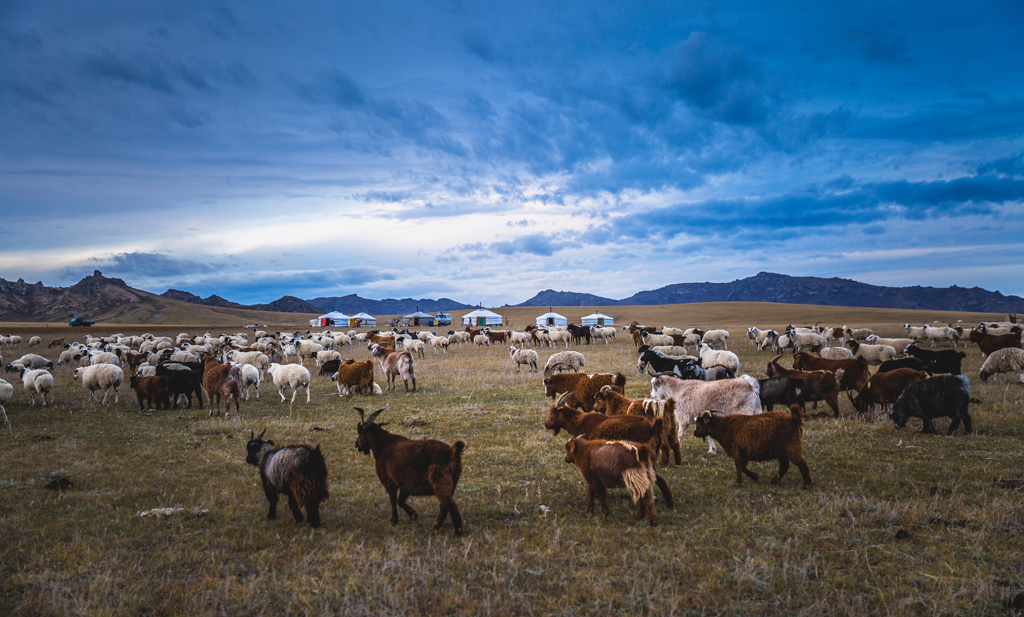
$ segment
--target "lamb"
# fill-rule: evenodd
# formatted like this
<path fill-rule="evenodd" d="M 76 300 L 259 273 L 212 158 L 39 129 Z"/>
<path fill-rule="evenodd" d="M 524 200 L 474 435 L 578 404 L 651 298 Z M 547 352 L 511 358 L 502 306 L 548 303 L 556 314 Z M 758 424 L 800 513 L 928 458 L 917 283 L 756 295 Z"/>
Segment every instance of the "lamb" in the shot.
<path fill-rule="evenodd" d="M 112 389 L 115 395 L 114 404 L 119 403 L 119 390 L 124 378 L 123 370 L 118 366 L 111 364 L 100 364 L 92 366 L 76 368 L 73 379 L 82 381 L 83 385 L 89 392 L 89 402 L 95 401 L 95 391 L 100 390 L 104 391 L 104 396 L 101 404 L 106 404 L 109 393 Z"/>
<path fill-rule="evenodd" d="M 715 349 L 719 344 L 723 349 L 727 349 L 727 340 L 729 336 L 729 332 L 727 330 L 719 329 L 705 331 L 701 340 L 702 344 L 707 344 L 710 348 Z"/>
<path fill-rule="evenodd" d="M 28 342 L 28 347 L 36 347 L 41 346 L 42 342 L 41 337 L 37 336 L 31 336 Z"/>
<path fill-rule="evenodd" d="M 675 506 L 667 484 L 656 471 L 655 458 L 656 454 L 648 444 L 625 441 L 609 441 L 601 439 L 588 440 L 581 436 L 572 438 L 565 445 L 565 463 L 577 465 L 587 484 L 587 512 L 593 512 L 595 495 L 599 499 L 603 516 L 608 516 L 606 488 L 627 488 L 632 502 L 639 503 L 637 518 L 642 520 L 646 516 L 651 527 L 657 523 L 652 487 L 656 484 L 662 489 L 668 508 Z"/>
<path fill-rule="evenodd" d="M 46 407 L 47 401 L 47 395 L 51 392 L 53 385 L 53 377 L 48 371 L 41 369 L 35 369 L 21 368 L 21 377 L 24 388 L 30 397 L 30 405 L 34 407 L 34 395 L 38 393 L 42 399 L 42 407 Z M 52 394 L 49 401 L 52 403 Z"/>
<path fill-rule="evenodd" d="M 282 402 L 286 402 L 285 389 L 292 389 L 292 397 L 288 404 L 293 404 L 296 396 L 300 387 L 305 388 L 307 399 L 307 404 L 310 404 L 310 388 L 309 388 L 311 377 L 309 370 L 300 364 L 292 364 L 282 365 L 274 363 L 268 369 L 268 373 L 271 377 L 275 386 L 277 386 Z"/>
<path fill-rule="evenodd" d="M 412 391 L 416 392 L 416 382 L 413 356 L 407 351 L 398 351 L 386 348 L 374 343 L 371 348 L 371 354 L 377 358 L 388 384 L 388 390 L 395 389 L 395 380 L 400 374 L 405 386 L 405 390 L 409 391 L 409 380 L 412 380 Z"/>
<path fill-rule="evenodd" d="M 682 379 L 668 375 L 660 375 L 652 378 L 651 398 L 666 400 L 672 398 L 675 402 L 675 412 L 680 439 L 685 428 L 691 424 L 700 413 L 708 409 L 718 409 L 728 413 L 751 415 L 761 413 L 761 403 L 757 393 L 757 381 L 746 375 L 739 378 L 707 382 Z M 715 454 L 717 450 L 714 441 L 708 439 L 709 445 L 708 454 Z"/>
<path fill-rule="evenodd" d="M 48 344 L 48 349 L 55 347 L 61 347 L 65 346 L 66 337 L 57 337 L 50 340 Z"/>
<path fill-rule="evenodd" d="M 790 405 L 790 413 L 768 412 L 752 416 L 738 415 L 720 415 L 716 412 L 704 411 L 696 418 L 695 437 L 712 438 L 718 441 L 733 460 L 736 468 L 736 486 L 742 486 L 742 475 L 746 474 L 756 483 L 760 475 L 747 469 L 748 461 L 762 461 L 779 460 L 779 469 L 771 482 L 772 486 L 780 484 L 786 473 L 791 461 L 796 464 L 803 478 L 805 491 L 810 488 L 812 481 L 808 466 L 802 452 L 803 412 L 799 405 Z"/>
<path fill-rule="evenodd" d="M 595 398 L 594 411 L 608 415 L 636 415 L 645 417 L 651 420 L 662 419 L 661 450 L 661 465 L 668 464 L 670 452 L 675 454 L 675 465 L 681 465 L 681 453 L 678 430 L 675 415 L 675 402 L 672 398 L 665 401 L 650 399 L 630 399 L 615 391 L 612 386 L 602 386 Z"/>
<path fill-rule="evenodd" d="M 246 446 L 247 452 L 246 462 L 259 468 L 262 486 L 269 503 L 268 520 L 275 520 L 278 494 L 282 493 L 287 495 L 290 508 L 297 523 L 303 522 L 302 507 L 306 508 L 307 518 L 310 526 L 315 528 L 320 526 L 319 504 L 329 498 L 329 485 L 327 468 L 319 446 L 313 447 L 306 444 L 291 445 L 275 449 L 273 440 L 263 440 L 265 430 L 256 438 L 253 431 Z"/>
<path fill-rule="evenodd" d="M 0 413 L 3 414 L 5 426 L 10 424 L 4 405 L 10 401 L 13 395 L 14 390 L 14 386 L 2 379 L 0 379 Z"/>
<path fill-rule="evenodd" d="M 415 440 L 389 432 L 374 421 L 385 408 L 376 411 L 364 418 L 364 410 L 355 407 L 361 418 L 357 426 L 356 449 L 364 454 L 373 454 L 377 476 L 389 495 L 391 507 L 390 523 L 395 526 L 398 522 L 397 506 L 401 507 L 414 522 L 419 514 L 405 502 L 411 496 L 436 496 L 440 505 L 440 511 L 433 525 L 434 529 L 439 529 L 450 513 L 456 537 L 463 535 L 463 520 L 458 506 L 453 498 L 462 470 L 462 454 L 466 446 L 465 441 L 458 440 L 450 446 L 444 442 L 429 439 Z"/>
<path fill-rule="evenodd" d="M 539 357 L 536 351 L 529 349 L 519 349 L 513 345 L 509 347 L 509 355 L 516 364 L 516 373 L 520 372 L 520 366 L 524 364 L 532 368 L 533 372 L 538 372 Z"/>
<path fill-rule="evenodd" d="M 706 369 L 715 366 L 722 366 L 738 374 L 739 370 L 739 360 L 735 353 L 721 350 L 714 350 L 706 343 L 702 343 L 699 352 L 701 366 Z"/>
<path fill-rule="evenodd" d="M 579 352 L 566 350 L 554 353 L 550 356 L 546 362 L 543 373 L 546 378 L 557 373 L 564 372 L 579 372 L 585 365 L 585 358 L 583 354 Z"/>
<path fill-rule="evenodd" d="M 855 340 L 850 339 L 847 343 L 855 358 L 863 358 L 871 365 L 879 365 L 886 361 L 893 360 L 897 357 L 895 348 L 885 345 L 876 345 L 862 344 Z"/>
<path fill-rule="evenodd" d="M 1020 377 L 1019 381 L 1024 384 L 1024 349 L 1010 347 L 1001 349 L 992 352 L 985 361 L 980 370 L 980 376 L 982 381 L 987 381 L 988 377 L 1002 373 L 1019 373 Z"/>

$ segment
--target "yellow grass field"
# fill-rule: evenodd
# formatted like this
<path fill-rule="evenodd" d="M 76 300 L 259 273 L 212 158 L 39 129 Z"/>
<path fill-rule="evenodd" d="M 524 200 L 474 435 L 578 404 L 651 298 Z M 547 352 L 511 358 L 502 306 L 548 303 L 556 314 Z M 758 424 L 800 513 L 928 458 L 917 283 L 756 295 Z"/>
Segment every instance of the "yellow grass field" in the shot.
<path fill-rule="evenodd" d="M 969 347 L 963 369 L 970 380 L 975 434 L 944 436 L 947 419 L 935 421 L 941 435 L 922 435 L 916 418 L 901 432 L 884 415 L 858 415 L 844 395 L 839 418 L 818 417 L 809 404 L 803 441 L 815 485 L 805 492 L 794 469 L 778 487 L 768 484 L 776 463 L 751 463 L 763 480 L 734 488 L 734 465 L 725 455 L 709 456 L 703 443 L 684 431 L 682 464 L 661 467 L 677 503 L 671 511 L 658 498 L 658 527 L 639 520 L 624 491 L 610 491 L 608 518 L 584 511 L 585 485 L 576 467 L 563 462 L 565 436 L 542 428 L 548 407 L 539 373 L 516 373 L 506 347 L 460 347 L 416 359 L 417 392 L 392 391 L 378 397 L 339 398 L 332 382 L 313 373 L 312 402 L 283 403 L 274 386 L 264 383 L 258 401 L 242 401 L 242 419 L 209 416 L 207 408 L 141 411 L 127 383 L 121 387 L 119 404 L 94 405 L 69 367 L 56 367 L 53 405 L 31 407 L 16 374 L 0 373 L 16 390 L 6 408 L 11 424 L 0 431 L 0 615 L 792 615 L 1007 615 L 1003 605 L 1024 589 L 1024 489 L 1009 481 L 1024 478 L 1024 385 L 1009 379 L 979 381 L 980 351 Z M 438 503 L 429 496 L 409 499 L 421 518 L 388 525 L 389 502 L 370 461 L 355 450 L 356 405 L 372 411 L 387 404 L 388 429 L 412 438 L 465 439 L 464 473 L 454 496 L 464 515 L 466 536 L 455 539 L 450 522 L 431 530 Z M 873 327 L 882 335 L 898 334 L 905 322 L 979 320 L 977 314 L 727 304 L 605 309 L 622 324 L 632 320 L 672 326 L 728 327 L 743 372 L 760 378 L 772 354 L 756 351 L 745 341 L 745 327 L 821 323 Z M 321 508 L 322 528 L 294 523 L 282 502 L 277 520 L 268 521 L 257 469 L 244 462 L 249 431 L 264 431 L 277 443 L 319 443 L 328 463 L 331 497 Z M 0 348 L 5 364 L 30 351 L 55 359 L 59 349 L 45 349 L 48 337 L 150 332 L 157 335 L 239 331 L 228 324 L 98 325 L 86 330 L 54 325 L 0 324 L 0 334 L 21 334 L 20 348 Z M 648 396 L 650 378 L 637 374 L 633 343 L 621 334 L 612 345 L 572 346 L 587 356 L 586 371 L 619 371 L 626 375 L 628 396 Z M 205 510 L 204 516 L 138 517 L 139 512 L 165 507 Z M 502 310 L 519 330 L 546 308 Z M 68 490 L 45 489 L 58 473 L 74 483 Z M 573 321 L 594 309 L 554 307 Z M 342 349 L 343 357 L 370 358 L 365 346 Z M 299 315 L 277 329 L 307 329 Z M 32 332 L 44 337 L 42 349 L 26 347 Z M 542 363 L 556 350 L 539 348 Z"/>

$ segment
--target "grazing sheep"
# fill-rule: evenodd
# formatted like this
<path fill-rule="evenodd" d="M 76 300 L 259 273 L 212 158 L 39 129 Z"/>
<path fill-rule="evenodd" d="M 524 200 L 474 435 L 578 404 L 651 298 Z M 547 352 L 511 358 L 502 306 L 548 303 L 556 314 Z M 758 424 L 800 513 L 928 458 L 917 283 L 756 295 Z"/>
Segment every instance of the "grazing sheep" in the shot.
<path fill-rule="evenodd" d="M 822 358 L 834 360 L 853 359 L 854 355 L 852 351 L 844 347 L 826 347 L 820 350 L 819 355 Z"/>
<path fill-rule="evenodd" d="M 706 331 L 703 336 L 701 342 L 714 349 L 719 345 L 724 349 L 727 349 L 727 340 L 729 337 L 729 333 L 727 330 L 719 329 Z"/>
<path fill-rule="evenodd" d="M 302 507 L 306 508 L 308 522 L 314 528 L 320 526 L 319 504 L 329 498 L 329 485 L 327 468 L 319 446 L 313 447 L 306 444 L 299 444 L 275 448 L 272 440 L 263 440 L 265 430 L 257 438 L 252 431 L 246 447 L 247 453 L 246 462 L 259 468 L 263 488 L 269 503 L 268 519 L 275 520 L 278 493 L 287 495 L 290 508 L 297 523 L 303 522 Z"/>
<path fill-rule="evenodd" d="M 47 395 L 51 392 L 53 385 L 53 377 L 48 371 L 41 369 L 33 369 L 21 368 L 21 376 L 23 385 L 30 398 L 30 405 L 34 407 L 34 394 L 40 394 L 42 399 L 42 407 L 46 407 L 47 401 Z M 50 400 L 52 403 L 52 394 Z"/>
<path fill-rule="evenodd" d="M 480 334 L 473 337 L 473 343 L 478 347 L 486 346 L 490 347 L 490 338 L 484 334 Z"/>
<path fill-rule="evenodd" d="M 902 355 L 906 347 L 916 342 L 912 339 L 908 338 L 883 338 L 873 334 L 866 337 L 865 342 L 872 345 L 886 345 L 892 347 L 896 350 L 897 355 Z"/>
<path fill-rule="evenodd" d="M 6 412 L 4 405 L 11 400 L 14 390 L 14 386 L 2 379 L 0 379 L 0 411 L 3 415 L 5 425 L 10 424 Z"/>
<path fill-rule="evenodd" d="M 863 358 L 871 365 L 879 365 L 886 361 L 893 360 L 897 357 L 895 348 L 885 345 L 878 345 L 862 344 L 855 340 L 850 339 L 847 343 L 855 358 Z"/>
<path fill-rule="evenodd" d="M 650 333 L 646 331 L 641 331 L 641 339 L 644 344 L 651 347 L 658 346 L 672 346 L 675 344 L 675 340 L 671 335 Z"/>
<path fill-rule="evenodd" d="M 95 401 L 95 391 L 100 390 L 104 391 L 104 396 L 101 404 L 105 405 L 110 391 L 114 391 L 115 397 L 114 404 L 119 403 L 119 390 L 124 378 L 123 370 L 118 366 L 111 364 L 99 364 L 86 367 L 76 368 L 73 379 L 82 381 L 83 385 L 89 392 L 89 402 Z"/>
<path fill-rule="evenodd" d="M 730 370 L 736 375 L 739 371 L 739 360 L 735 353 L 724 350 L 714 350 L 706 343 L 702 343 L 699 352 L 701 366 L 706 369 L 716 366 L 722 366 Z"/>
<path fill-rule="evenodd" d="M 32 336 L 28 342 L 28 347 L 36 347 L 41 346 L 42 342 L 41 337 L 37 336 Z"/>
<path fill-rule="evenodd" d="M 424 358 L 425 348 L 425 344 L 423 341 L 416 339 L 406 339 L 403 343 L 404 349 L 412 354 L 418 353 L 422 359 Z"/>
<path fill-rule="evenodd" d="M 300 364 L 292 364 L 282 365 L 274 363 L 268 369 L 268 373 L 271 377 L 275 386 L 277 386 L 281 397 L 281 402 L 286 402 L 285 389 L 292 389 L 292 396 L 289 404 L 293 403 L 300 387 L 305 388 L 307 399 L 307 404 L 310 403 L 310 390 L 309 388 L 311 377 L 309 370 Z"/>
<path fill-rule="evenodd" d="M 20 369 L 12 369 L 12 365 L 20 365 L 25 368 L 34 369 L 52 369 L 54 365 L 53 362 L 43 357 L 36 354 L 27 354 L 7 366 L 7 372 L 13 372 L 20 371 Z"/>
<path fill-rule="evenodd" d="M 443 350 L 446 355 L 450 344 L 450 340 L 449 337 L 432 336 L 428 341 L 432 347 L 436 355 L 439 349 Z"/>
<path fill-rule="evenodd" d="M 1024 383 L 1024 349 L 1016 348 L 1003 348 L 992 352 L 985 361 L 980 370 L 980 376 L 982 381 L 987 381 L 988 377 L 998 374 L 1019 373 L 1020 377 L 1019 381 Z"/>
<path fill-rule="evenodd" d="M 551 355 L 546 362 L 543 373 L 545 377 L 549 377 L 554 374 L 562 372 L 579 372 L 585 365 L 585 358 L 582 353 L 574 351 L 560 351 Z"/>
<path fill-rule="evenodd" d="M 532 368 L 533 372 L 538 372 L 539 357 L 536 351 L 529 349 L 517 349 L 514 345 L 509 347 L 509 352 L 510 356 L 516 363 L 516 373 L 520 372 L 520 366 L 524 364 Z"/>

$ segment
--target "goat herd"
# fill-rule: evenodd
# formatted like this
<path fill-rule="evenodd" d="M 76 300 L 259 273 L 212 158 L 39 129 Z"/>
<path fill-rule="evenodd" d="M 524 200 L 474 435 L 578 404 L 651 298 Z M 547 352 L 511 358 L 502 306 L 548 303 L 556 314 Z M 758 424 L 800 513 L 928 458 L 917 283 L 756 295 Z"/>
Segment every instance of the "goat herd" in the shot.
<path fill-rule="evenodd" d="M 312 359 L 319 374 L 335 381 L 339 397 L 370 396 L 384 393 L 375 380 L 375 359 L 391 391 L 400 377 L 407 391 L 416 391 L 415 357 L 423 358 L 426 347 L 447 355 L 450 346 L 470 343 L 479 346 L 510 343 L 509 353 L 518 373 L 522 365 L 539 372 L 539 356 L 531 346 L 566 346 L 549 357 L 543 371 L 545 395 L 553 401 L 543 427 L 556 433 L 568 431 L 564 460 L 578 467 L 587 485 L 586 509 L 593 512 L 595 497 L 607 516 L 606 489 L 625 488 L 639 508 L 637 516 L 655 525 L 654 486 L 669 508 L 674 497 L 657 466 L 681 461 L 680 437 L 690 424 L 714 454 L 717 442 L 735 463 L 737 485 L 744 475 L 757 479 L 747 462 L 779 460 L 773 484 L 782 481 L 791 462 L 799 468 L 806 489 L 813 481 L 801 445 L 806 403 L 824 402 L 838 418 L 840 393 L 845 392 L 858 412 L 866 413 L 881 405 L 899 430 L 914 416 L 923 419 L 923 432 L 935 433 L 935 417 L 950 417 L 949 436 L 963 423 L 966 434 L 971 432 L 969 381 L 959 370 L 966 354 L 955 347 L 976 344 L 985 359 L 979 378 L 1011 373 L 1024 383 L 1024 354 L 1020 325 L 985 322 L 968 331 L 960 326 L 906 326 L 906 338 L 881 338 L 867 328 L 827 327 L 746 330 L 749 345 L 778 353 L 766 366 L 764 380 L 739 373 L 739 357 L 727 349 L 729 331 L 647 327 L 635 322 L 626 328 L 637 350 L 637 373 L 651 375 L 651 398 L 634 400 L 624 395 L 626 379 L 622 373 L 583 373 L 584 354 L 567 349 L 571 342 L 614 341 L 615 328 L 550 328 L 513 332 L 471 328 L 441 336 L 427 332 L 269 333 L 257 330 L 251 344 L 248 334 L 159 337 L 155 335 L 87 337 L 81 343 L 55 337 L 47 347 L 61 350 L 56 366 L 75 366 L 74 379 L 82 383 L 92 402 L 102 390 L 104 405 L 112 391 L 115 405 L 126 367 L 141 409 L 178 406 L 181 397 L 191 409 L 193 394 L 200 405 L 205 391 L 211 417 L 234 402 L 236 419 L 241 419 L 241 401 L 269 378 L 284 402 L 304 389 L 309 404 L 311 374 L 304 364 Z M 367 414 L 359 410 L 356 449 L 374 457 L 377 475 L 390 497 L 392 525 L 398 522 L 398 506 L 415 520 L 418 513 L 406 503 L 409 496 L 436 496 L 441 506 L 433 527 L 439 528 L 450 514 L 457 536 L 463 533 L 463 519 L 454 495 L 462 470 L 463 442 L 411 439 L 389 432 L 377 420 L 384 408 Z M 273 520 L 279 493 L 286 495 L 295 520 L 319 526 L 319 504 L 329 496 L 327 467 L 319 448 L 302 444 L 278 447 L 263 432 L 247 442 L 247 462 L 258 467 Z M 54 362 L 31 351 L 6 365 L 6 372 L 19 374 L 31 407 L 39 394 L 43 407 L 52 402 Z M 363 361 L 341 358 L 341 348 L 364 343 L 374 358 Z M 4 404 L 12 399 L 15 387 L 0 378 L 0 411 L 9 424 Z M 21 336 L 0 336 L 0 351 L 21 346 Z M 794 355 L 791 369 L 779 364 L 786 350 Z M 42 347 L 41 337 L 30 337 L 28 347 Z M 787 406 L 788 412 L 772 412 L 775 404 Z"/>

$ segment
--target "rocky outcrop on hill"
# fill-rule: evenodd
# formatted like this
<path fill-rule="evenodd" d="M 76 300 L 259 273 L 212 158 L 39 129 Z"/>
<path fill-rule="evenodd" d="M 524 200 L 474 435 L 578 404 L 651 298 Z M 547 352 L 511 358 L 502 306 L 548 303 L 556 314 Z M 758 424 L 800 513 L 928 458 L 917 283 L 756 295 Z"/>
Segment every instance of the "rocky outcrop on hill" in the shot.
<path fill-rule="evenodd" d="M 102 315 L 113 317 L 127 313 L 136 308 L 146 293 L 131 288 L 121 279 L 103 277 L 101 271 L 97 270 L 91 276 L 87 276 L 74 285 L 65 288 L 44 286 L 41 282 L 30 284 L 21 279 L 12 283 L 0 278 L 0 321 L 65 321 L 77 316 L 92 318 Z"/>

